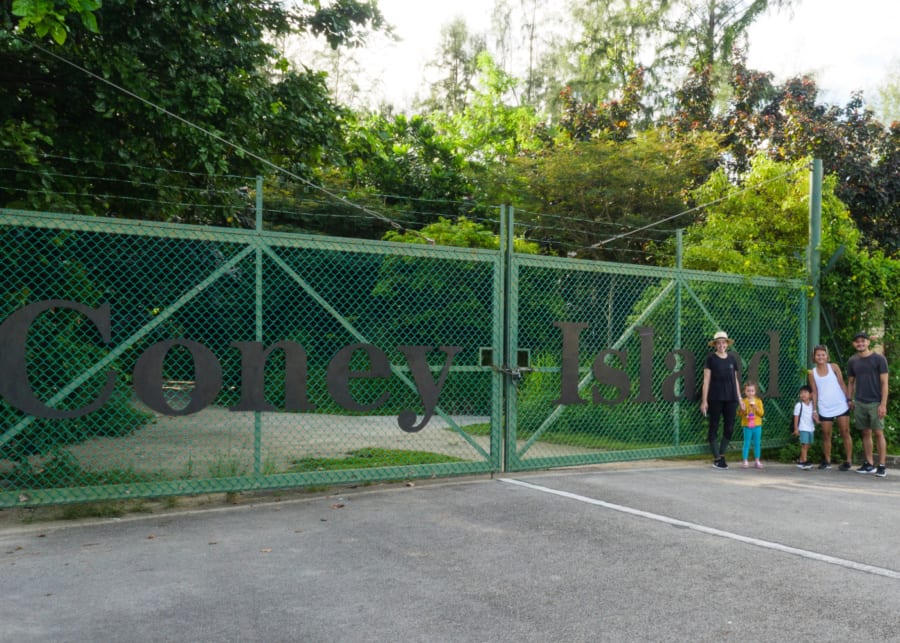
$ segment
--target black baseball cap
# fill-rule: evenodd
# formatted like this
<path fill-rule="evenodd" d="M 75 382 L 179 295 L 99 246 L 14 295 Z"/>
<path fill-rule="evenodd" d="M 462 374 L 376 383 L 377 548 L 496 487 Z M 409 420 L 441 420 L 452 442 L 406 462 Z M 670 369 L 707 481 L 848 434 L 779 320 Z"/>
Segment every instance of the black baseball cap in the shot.
<path fill-rule="evenodd" d="M 858 332 L 853 337 L 854 341 L 861 338 L 866 339 L 870 339 L 868 334 L 865 332 Z"/>

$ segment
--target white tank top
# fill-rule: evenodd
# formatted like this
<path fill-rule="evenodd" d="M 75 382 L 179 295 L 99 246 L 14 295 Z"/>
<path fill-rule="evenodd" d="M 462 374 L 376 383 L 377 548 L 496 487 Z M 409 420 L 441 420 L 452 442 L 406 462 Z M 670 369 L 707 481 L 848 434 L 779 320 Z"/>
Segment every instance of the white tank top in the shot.
<path fill-rule="evenodd" d="M 828 372 L 825 376 L 820 376 L 815 368 L 811 369 L 814 376 L 818 395 L 818 412 L 820 416 L 828 418 L 840 416 L 849 409 L 845 395 L 839 384 L 837 377 L 834 372 L 831 364 L 828 364 Z"/>

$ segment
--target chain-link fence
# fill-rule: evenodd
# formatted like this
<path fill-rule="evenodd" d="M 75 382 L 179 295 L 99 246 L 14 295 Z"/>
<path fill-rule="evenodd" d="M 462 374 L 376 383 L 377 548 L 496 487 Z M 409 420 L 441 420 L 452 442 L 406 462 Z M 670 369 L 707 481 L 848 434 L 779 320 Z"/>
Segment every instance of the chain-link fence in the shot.
<path fill-rule="evenodd" d="M 706 437 L 694 398 L 707 341 L 715 329 L 726 328 L 766 395 L 771 418 L 787 412 L 804 362 L 805 294 L 795 283 L 474 250 L 2 210 L 0 230 L 2 321 L 0 328 L 0 507 L 453 475 L 702 452 Z M 783 442 L 788 435 L 777 428 L 763 435 L 770 445 Z"/>
<path fill-rule="evenodd" d="M 767 408 L 763 446 L 783 446 L 791 438 L 787 428 L 799 385 L 805 382 L 805 292 L 797 282 L 648 267 L 517 255 L 513 258 L 512 303 L 516 321 L 510 324 L 511 341 L 520 355 L 530 358 L 516 390 L 515 418 L 506 461 L 509 469 L 548 467 L 702 453 L 708 450 L 706 420 L 700 415 L 698 403 L 709 340 L 716 330 L 726 329 L 743 364 L 743 379 L 758 383 Z M 734 433 L 733 447 L 743 438 L 739 430 Z"/>

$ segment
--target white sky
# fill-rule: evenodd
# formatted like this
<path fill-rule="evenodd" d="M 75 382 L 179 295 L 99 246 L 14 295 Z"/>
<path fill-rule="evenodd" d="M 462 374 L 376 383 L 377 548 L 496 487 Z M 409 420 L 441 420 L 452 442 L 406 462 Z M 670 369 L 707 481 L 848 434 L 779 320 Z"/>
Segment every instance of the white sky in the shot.
<path fill-rule="evenodd" d="M 890 62 L 900 60 L 900 0 L 802 0 L 790 13 L 783 11 L 762 17 L 751 29 L 748 64 L 751 68 L 774 72 L 777 81 L 802 73 L 815 73 L 821 91 L 820 99 L 843 106 L 853 90 L 863 89 L 868 103 L 876 97 L 876 88 L 886 79 Z M 364 58 L 369 80 L 375 88 L 372 95 L 381 96 L 401 107 L 406 106 L 422 87 L 426 61 L 434 57 L 441 28 L 457 16 L 464 17 L 471 32 L 488 31 L 493 0 L 378 0 L 379 7 L 403 41 L 395 44 L 382 44 L 365 51 Z M 545 6 L 563 7 L 563 0 L 546 0 Z"/>

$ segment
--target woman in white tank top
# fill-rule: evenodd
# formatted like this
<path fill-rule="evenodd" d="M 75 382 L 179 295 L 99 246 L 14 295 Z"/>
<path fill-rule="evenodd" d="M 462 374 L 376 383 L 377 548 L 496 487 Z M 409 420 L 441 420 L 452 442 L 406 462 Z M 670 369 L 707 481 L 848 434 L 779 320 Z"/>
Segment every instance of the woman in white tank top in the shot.
<path fill-rule="evenodd" d="M 847 391 L 840 368 L 836 364 L 828 362 L 828 352 L 826 346 L 818 345 L 813 348 L 813 360 L 816 366 L 809 371 L 809 384 L 812 389 L 812 398 L 814 410 L 813 418 L 821 424 L 823 437 L 823 461 L 819 468 L 824 469 L 831 468 L 831 439 L 833 422 L 837 421 L 845 452 L 845 459 L 838 469 L 842 471 L 849 471 L 852 465 L 852 440 L 849 429 L 849 411 Z"/>

